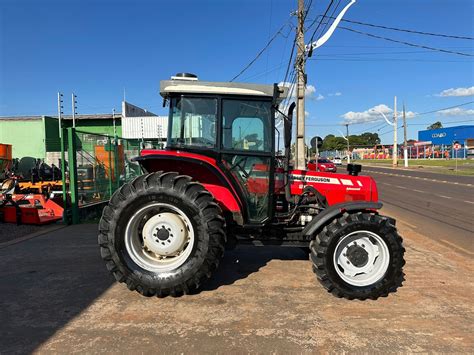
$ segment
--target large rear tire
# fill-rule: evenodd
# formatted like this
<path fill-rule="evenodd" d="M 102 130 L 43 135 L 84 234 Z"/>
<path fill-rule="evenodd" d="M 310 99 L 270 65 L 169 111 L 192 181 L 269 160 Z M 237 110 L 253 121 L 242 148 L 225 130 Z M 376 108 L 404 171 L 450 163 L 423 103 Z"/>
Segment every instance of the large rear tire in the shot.
<path fill-rule="evenodd" d="M 191 177 L 169 172 L 157 172 L 138 177 L 115 192 L 104 211 L 99 224 L 99 242 L 101 254 L 109 271 L 113 274 L 117 281 L 126 283 L 129 290 L 135 290 L 146 296 L 175 296 L 195 292 L 217 267 L 224 253 L 225 237 L 225 222 L 220 209 L 213 197 L 201 184 L 192 181 Z"/>
<path fill-rule="evenodd" d="M 345 213 L 326 226 L 322 230 L 310 244 L 311 254 L 311 259 L 313 263 L 313 270 L 321 284 L 330 292 L 338 297 L 344 297 L 348 299 L 376 299 L 395 291 L 402 284 L 404 276 L 403 271 L 405 249 L 396 229 L 394 220 L 374 213 Z"/>

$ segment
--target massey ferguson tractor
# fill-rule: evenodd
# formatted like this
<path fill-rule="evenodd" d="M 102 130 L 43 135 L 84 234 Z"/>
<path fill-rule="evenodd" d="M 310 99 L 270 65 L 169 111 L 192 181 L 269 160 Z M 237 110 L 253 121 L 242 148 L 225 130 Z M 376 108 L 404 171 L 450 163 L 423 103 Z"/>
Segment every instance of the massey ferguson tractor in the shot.
<path fill-rule="evenodd" d="M 200 82 L 194 75 L 182 74 L 160 83 L 160 93 L 169 109 L 168 137 L 166 150 L 143 150 L 136 159 L 145 173 L 116 191 L 105 208 L 99 226 L 100 251 L 108 269 L 118 281 L 146 296 L 176 296 L 196 292 L 217 268 L 226 248 L 242 243 L 260 246 L 273 245 L 309 248 L 313 271 L 324 288 L 336 296 L 351 299 L 376 299 L 396 290 L 403 280 L 404 248 L 393 219 L 379 214 L 380 207 L 375 180 L 368 176 L 359 176 L 361 165 L 348 165 L 348 175 L 291 169 L 290 152 L 293 103 L 285 114 L 279 112 L 279 105 L 287 94 L 287 88 L 276 86 L 226 82 Z M 276 157 L 275 121 L 277 115 L 283 116 L 285 155 Z"/>

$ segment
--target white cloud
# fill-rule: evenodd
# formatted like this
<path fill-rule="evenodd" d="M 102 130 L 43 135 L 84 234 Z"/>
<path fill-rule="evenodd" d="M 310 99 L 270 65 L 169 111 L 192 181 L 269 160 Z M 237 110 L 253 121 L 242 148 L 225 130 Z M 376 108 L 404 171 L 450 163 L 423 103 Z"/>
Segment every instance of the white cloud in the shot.
<path fill-rule="evenodd" d="M 462 88 L 452 88 L 444 90 L 440 93 L 436 95 L 438 96 L 445 97 L 457 97 L 474 96 L 474 86 L 470 86 L 472 87 Z"/>
<path fill-rule="evenodd" d="M 468 110 L 457 107 L 458 108 L 453 108 L 440 111 L 438 114 L 444 116 L 474 116 L 474 109 L 468 109 Z"/>
<path fill-rule="evenodd" d="M 306 96 L 310 96 L 313 95 L 316 91 L 316 90 L 315 86 L 311 85 L 307 85 L 306 87 L 305 94 Z"/>
<path fill-rule="evenodd" d="M 342 96 L 342 93 L 340 92 L 336 92 L 334 93 L 330 93 L 326 96 L 332 97 L 330 96 L 337 96 L 335 97 L 339 96 Z"/>
<path fill-rule="evenodd" d="M 391 119 L 393 115 L 393 109 L 384 104 L 379 104 L 365 111 L 359 112 L 350 111 L 342 115 L 341 117 L 344 118 L 344 123 L 353 124 L 367 123 L 380 121 L 384 120 L 384 119 L 380 112 L 384 114 L 389 119 Z M 406 112 L 406 117 L 410 118 L 414 117 L 417 113 L 410 111 Z M 401 112 L 398 113 L 401 114 Z"/>
<path fill-rule="evenodd" d="M 323 100 L 326 98 L 321 94 L 319 94 L 315 97 L 313 98 L 318 101 Z"/>
<path fill-rule="evenodd" d="M 297 85 L 292 85 L 292 83 L 286 82 L 281 82 L 277 85 L 289 88 L 288 96 L 293 99 L 296 98 L 297 90 Z M 315 95 L 316 89 L 314 85 L 307 85 L 305 89 L 305 97 L 308 99 L 315 99 Z"/>

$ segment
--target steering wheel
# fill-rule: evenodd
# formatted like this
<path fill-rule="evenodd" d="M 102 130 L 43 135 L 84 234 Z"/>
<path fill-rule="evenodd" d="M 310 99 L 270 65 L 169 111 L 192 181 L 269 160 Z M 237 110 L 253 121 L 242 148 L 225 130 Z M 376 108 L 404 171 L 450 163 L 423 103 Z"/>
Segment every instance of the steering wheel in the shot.
<path fill-rule="evenodd" d="M 250 176 L 245 170 L 243 166 L 241 164 L 243 163 L 245 167 L 248 157 L 244 156 L 245 157 L 240 157 L 236 155 L 237 156 L 234 156 L 231 162 L 232 166 L 231 164 L 230 170 L 232 170 L 236 167 L 238 167 L 245 178 L 248 179 Z"/>

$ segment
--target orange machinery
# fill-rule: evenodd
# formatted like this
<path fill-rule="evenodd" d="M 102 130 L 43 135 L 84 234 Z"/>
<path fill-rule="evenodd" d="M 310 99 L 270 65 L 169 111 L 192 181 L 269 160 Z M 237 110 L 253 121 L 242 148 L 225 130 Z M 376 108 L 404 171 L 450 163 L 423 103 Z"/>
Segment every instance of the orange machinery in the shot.
<path fill-rule="evenodd" d="M 0 173 L 4 171 L 5 169 L 9 168 L 12 162 L 12 146 L 8 144 L 0 144 Z"/>
<path fill-rule="evenodd" d="M 124 172 L 124 149 L 123 145 L 117 145 L 115 150 L 113 146 L 111 144 L 103 146 L 94 146 L 96 160 L 105 168 L 105 175 L 108 177 L 112 176 L 112 180 L 115 180 L 116 173 L 121 174 Z"/>
<path fill-rule="evenodd" d="M 16 179 L 7 179 L 1 184 L 0 205 L 0 222 L 22 224 L 34 224 L 39 225 L 46 224 L 61 220 L 63 216 L 62 198 L 48 198 L 42 194 L 15 194 L 16 184 Z"/>
<path fill-rule="evenodd" d="M 47 199 L 42 195 L 34 194 L 24 195 L 21 194 L 17 195 L 0 195 L 0 215 L 2 222 L 8 223 L 25 224 L 33 224 L 37 225 L 48 224 L 62 219 L 63 213 L 63 207 L 62 207 L 52 199 Z"/>

